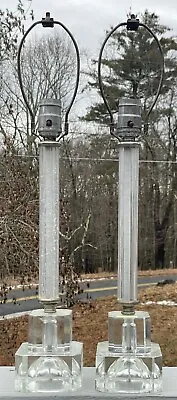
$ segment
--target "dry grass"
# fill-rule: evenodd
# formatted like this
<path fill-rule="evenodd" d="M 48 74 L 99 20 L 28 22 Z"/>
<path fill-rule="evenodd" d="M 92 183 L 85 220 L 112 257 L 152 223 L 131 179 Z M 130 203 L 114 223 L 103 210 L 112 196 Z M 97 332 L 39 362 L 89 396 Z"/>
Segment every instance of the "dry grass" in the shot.
<path fill-rule="evenodd" d="M 176 275 L 177 273 L 177 269 L 175 268 L 165 268 L 167 269 L 155 270 L 147 270 L 143 271 L 139 270 L 138 272 L 138 276 L 157 276 L 172 275 Z M 93 279 L 106 278 L 117 277 L 117 274 L 112 272 L 108 272 L 104 271 L 105 272 L 100 272 L 93 274 L 82 274 L 81 277 L 83 279 Z"/>
<path fill-rule="evenodd" d="M 73 339 L 84 342 L 84 365 L 93 367 L 95 360 L 96 345 L 98 341 L 107 340 L 107 315 L 109 311 L 117 309 L 116 298 L 105 298 L 107 299 L 97 300 L 87 304 L 75 305 L 73 308 Z M 152 340 L 160 344 L 163 354 L 163 364 L 170 366 L 177 366 L 177 307 L 162 306 L 156 305 L 148 305 L 144 306 L 140 305 L 136 308 L 146 310 L 150 313 L 152 322 Z M 0 347 L 0 365 L 14 365 L 14 353 L 23 341 L 27 341 L 27 317 L 21 317 L 8 320 L 4 320 L 0 321 L 0 334 L 1 338 Z M 165 299 L 177 301 L 177 284 L 149 288 L 140 292 L 140 301 L 144 302 L 148 300 L 156 301 Z"/>

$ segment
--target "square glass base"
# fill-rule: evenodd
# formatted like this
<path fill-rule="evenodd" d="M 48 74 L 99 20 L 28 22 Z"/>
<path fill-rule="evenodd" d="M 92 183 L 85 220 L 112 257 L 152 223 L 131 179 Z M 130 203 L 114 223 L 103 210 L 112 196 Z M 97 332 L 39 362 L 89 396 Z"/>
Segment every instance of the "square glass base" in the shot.
<path fill-rule="evenodd" d="M 81 376 L 83 352 L 83 344 L 79 342 L 71 341 L 69 350 L 59 347 L 50 353 L 46 354 L 43 347 L 37 344 L 35 348 L 27 343 L 22 343 L 15 356 L 15 368 L 16 372 L 15 383 L 15 390 L 22 392 L 63 392 L 76 390 L 81 387 Z"/>
<path fill-rule="evenodd" d="M 101 392 L 120 393 L 130 393 L 138 394 L 152 392 L 159 392 L 162 388 L 162 354 L 159 345 L 155 343 L 151 343 L 151 348 L 149 352 L 133 353 L 113 352 L 109 351 L 109 342 L 101 342 L 97 344 L 96 363 L 96 389 Z"/>
<path fill-rule="evenodd" d="M 15 385 L 15 390 L 22 392 L 63 392 L 76 390 L 81 387 L 81 376 L 83 360 L 83 343 L 72 341 L 72 311 L 65 309 L 58 309 L 51 312 L 40 309 L 31 311 L 29 316 L 28 333 L 28 342 L 22 344 L 15 354 L 15 368 L 16 372 Z"/>

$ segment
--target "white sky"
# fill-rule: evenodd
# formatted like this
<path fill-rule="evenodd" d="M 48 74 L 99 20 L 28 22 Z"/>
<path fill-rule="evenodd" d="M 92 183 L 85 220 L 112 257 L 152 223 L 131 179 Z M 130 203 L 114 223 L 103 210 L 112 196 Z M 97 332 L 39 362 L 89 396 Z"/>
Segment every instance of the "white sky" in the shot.
<path fill-rule="evenodd" d="M 54 19 L 63 23 L 73 34 L 78 44 L 81 53 L 85 50 L 87 55 L 87 59 L 97 58 L 98 56 L 101 45 L 105 37 L 105 31 L 121 22 L 125 22 L 127 18 L 127 14 L 131 8 L 133 14 L 144 12 L 146 8 L 150 12 L 155 12 L 160 18 L 160 22 L 173 29 L 172 34 L 177 35 L 177 0 L 148 0 L 147 2 L 144 0 L 32 0 L 32 9 L 34 10 L 35 20 L 41 20 L 42 17 L 45 17 L 46 11 L 49 11 Z M 83 98 L 77 96 L 77 101 L 76 108 L 79 114 L 82 114 L 86 104 L 90 104 L 93 102 L 92 95 L 87 92 L 83 102 Z M 15 10 L 17 4 L 17 0 L 0 0 L 0 9 L 4 9 L 7 8 L 12 11 Z M 27 0 L 22 0 L 24 5 L 29 6 L 29 1 Z M 36 33 L 39 28 L 35 28 Z M 31 25 L 31 20 L 28 24 Z"/>
<path fill-rule="evenodd" d="M 51 15 L 54 19 L 62 22 L 70 29 L 79 45 L 80 49 L 84 49 L 88 51 L 90 57 L 94 56 L 99 50 L 101 44 L 105 36 L 105 30 L 109 29 L 110 25 L 114 26 L 119 23 L 126 21 L 126 16 L 131 7 L 133 13 L 143 12 L 147 8 L 149 12 L 154 12 L 160 16 L 160 22 L 174 29 L 174 34 L 177 34 L 177 0 L 148 0 L 147 2 L 144 0 L 67 0 L 32 0 L 32 7 L 34 10 L 35 20 L 38 20 L 45 16 L 46 11 L 50 11 Z M 17 2 L 16 0 L 0 0 L 0 9 L 7 8 L 14 10 Z M 24 0 L 24 3 L 29 4 L 28 0 Z"/>

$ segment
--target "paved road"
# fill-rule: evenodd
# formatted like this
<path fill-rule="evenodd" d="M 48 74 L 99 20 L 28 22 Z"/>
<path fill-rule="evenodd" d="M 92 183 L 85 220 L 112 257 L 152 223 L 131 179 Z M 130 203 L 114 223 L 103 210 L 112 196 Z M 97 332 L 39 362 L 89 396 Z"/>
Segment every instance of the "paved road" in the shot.
<path fill-rule="evenodd" d="M 14 290 L 10 291 L 7 297 L 7 300 L 5 304 L 0 304 L 0 316 L 2 316 L 18 312 L 27 311 L 38 308 L 43 308 L 37 299 L 36 288 L 32 289 L 25 289 L 24 291 L 20 289 L 18 290 Z M 116 295 L 117 291 L 117 279 L 105 279 L 103 280 L 97 280 L 89 282 L 89 287 L 87 286 L 87 282 L 82 282 L 81 286 L 83 290 L 83 294 L 79 297 L 82 299 L 86 299 L 89 295 L 93 299 L 112 295 Z M 162 276 L 142 277 L 138 279 L 138 288 L 144 288 L 157 283 L 162 280 L 168 279 L 172 279 L 177 281 L 177 275 L 160 275 Z M 13 301 L 14 297 L 17 300 L 15 305 Z"/>

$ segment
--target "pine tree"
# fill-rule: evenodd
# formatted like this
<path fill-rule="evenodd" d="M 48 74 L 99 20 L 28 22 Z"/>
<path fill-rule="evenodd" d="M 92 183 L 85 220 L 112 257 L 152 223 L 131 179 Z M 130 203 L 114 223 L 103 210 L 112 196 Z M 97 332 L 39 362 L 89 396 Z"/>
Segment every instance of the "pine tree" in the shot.
<path fill-rule="evenodd" d="M 124 96 L 134 96 L 142 99 L 143 106 L 143 110 L 146 111 L 152 101 L 157 90 L 160 76 L 161 60 L 158 47 L 154 39 L 146 29 L 139 27 L 136 32 L 128 31 L 121 28 L 114 33 L 108 41 L 105 50 L 105 56 L 102 61 L 102 78 L 104 90 L 111 109 L 115 114 L 118 108 L 117 103 L 119 99 Z M 177 49 L 177 39 L 173 36 L 169 36 L 170 29 L 166 26 L 160 24 L 158 15 L 150 13 L 146 10 L 139 18 L 141 23 L 142 22 L 148 26 L 158 38 L 162 47 L 165 59 L 165 65 L 166 69 L 162 91 L 162 95 L 167 95 L 171 88 L 177 75 L 176 60 L 174 53 Z M 85 121 L 94 121 L 100 123 L 109 124 L 108 114 L 102 99 L 100 101 L 100 92 L 98 84 L 97 71 L 93 71 L 87 74 L 89 80 L 87 88 L 96 90 L 99 97 L 97 102 L 90 108 L 84 117 Z M 92 64 L 97 67 L 97 61 L 93 60 Z"/>
<path fill-rule="evenodd" d="M 118 110 L 118 100 L 122 97 L 140 97 L 142 105 L 142 121 L 150 107 L 157 91 L 160 77 L 161 61 L 159 50 L 156 42 L 149 32 L 140 26 L 136 32 L 123 29 L 117 30 L 108 41 L 103 56 L 101 72 L 104 91 L 110 107 L 114 115 L 114 121 L 116 122 L 116 114 Z M 168 233 L 172 232 L 174 236 L 174 245 L 172 251 L 176 260 L 177 248 L 177 236 L 175 223 L 172 216 L 175 205 L 175 201 L 177 182 L 176 164 L 159 165 L 154 163 L 142 169 L 140 187 L 143 191 L 140 195 L 141 200 L 140 205 L 140 240 L 144 234 L 145 250 L 149 249 L 146 256 L 141 257 L 142 267 L 148 266 L 152 268 L 164 267 L 167 259 L 166 253 L 170 257 Z M 147 9 L 142 15 L 138 16 L 140 21 L 147 25 L 159 39 L 164 54 L 165 64 L 165 73 L 160 98 L 148 120 L 148 124 L 145 124 L 141 141 L 143 143 L 141 156 L 147 160 L 177 161 L 177 111 L 176 104 L 177 62 L 177 38 L 171 35 L 170 29 L 166 26 L 161 24 L 158 16 L 154 13 L 149 13 Z M 110 122 L 109 116 L 101 97 L 98 83 L 97 70 L 87 74 L 89 80 L 87 88 L 97 91 L 98 101 L 89 109 L 84 117 L 85 121 L 92 121 L 109 126 Z M 151 193 L 148 204 L 144 194 Z M 152 220 L 146 223 L 146 215 L 151 215 Z M 97 67 L 97 61 L 93 60 L 93 65 Z M 147 229 L 151 223 L 152 229 Z"/>

